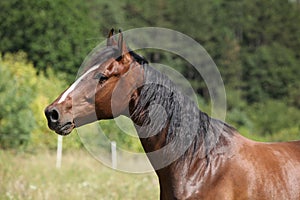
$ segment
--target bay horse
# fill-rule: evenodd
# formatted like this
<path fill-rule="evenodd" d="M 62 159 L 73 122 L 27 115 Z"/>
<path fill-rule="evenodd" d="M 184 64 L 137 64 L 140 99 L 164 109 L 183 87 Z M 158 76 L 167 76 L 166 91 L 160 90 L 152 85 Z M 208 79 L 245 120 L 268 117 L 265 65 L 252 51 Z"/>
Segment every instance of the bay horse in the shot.
<path fill-rule="evenodd" d="M 159 179 L 161 199 L 296 199 L 300 199 L 300 141 L 276 143 L 263 143 L 250 140 L 240 135 L 237 130 L 224 122 L 212 118 L 200 110 L 196 104 L 177 89 L 175 85 L 167 76 L 157 71 L 142 57 L 128 48 L 120 31 L 117 41 L 112 29 L 108 37 L 106 46 L 95 54 L 85 65 L 85 69 L 76 81 L 53 102 L 45 110 L 49 128 L 61 135 L 67 135 L 75 128 L 98 120 L 115 118 L 120 115 L 127 115 L 134 123 L 142 145 Z M 166 115 L 161 116 L 162 110 Z"/>

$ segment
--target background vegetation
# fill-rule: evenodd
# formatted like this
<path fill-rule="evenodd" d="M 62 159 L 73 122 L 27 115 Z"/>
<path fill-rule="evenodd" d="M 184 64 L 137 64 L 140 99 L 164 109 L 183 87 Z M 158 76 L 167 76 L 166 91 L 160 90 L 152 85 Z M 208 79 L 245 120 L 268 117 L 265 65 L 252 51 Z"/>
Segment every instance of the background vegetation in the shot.
<path fill-rule="evenodd" d="M 55 139 L 47 127 L 42 113 L 45 106 L 50 102 L 74 80 L 79 66 L 89 51 L 105 38 L 107 31 L 112 27 L 126 29 L 147 26 L 158 26 L 178 30 L 190 36 L 204 46 L 218 66 L 226 87 L 228 104 L 228 110 L 227 121 L 237 127 L 243 134 L 259 140 L 282 140 L 299 139 L 300 99 L 300 67 L 300 6 L 298 1 L 264 0 L 245 1 L 247 0 L 189 1 L 156 0 L 140 2 L 136 0 L 126 1 L 84 1 L 42 0 L 38 2 L 27 0 L 0 1 L 0 52 L 2 52 L 0 82 L 0 142 L 1 148 L 30 147 L 42 146 L 48 148 L 55 148 Z M 203 110 L 208 110 L 205 106 L 205 102 L 209 102 L 209 96 L 205 85 L 201 80 L 200 75 L 192 71 L 183 60 L 161 52 L 147 51 L 144 56 L 151 61 L 162 63 L 172 66 L 183 74 L 191 83 L 197 93 L 204 103 Z M 128 148 L 132 147 L 136 150 L 140 148 L 136 140 L 116 129 L 112 122 L 103 122 L 104 129 L 111 134 L 111 138 L 118 140 Z M 76 148 L 81 146 L 77 136 L 71 136 L 69 145 Z"/>
<path fill-rule="evenodd" d="M 4 152 L 0 151 L 0 161 L 6 161 L 1 163 L 0 174 L 1 179 L 0 190 L 0 199 L 20 199 L 50 200 L 54 199 L 65 200 L 102 199 L 100 200 L 123 199 L 158 199 L 159 195 L 158 181 L 154 173 L 142 174 L 135 174 L 121 173 L 101 165 L 91 157 L 86 155 L 86 152 L 78 151 L 75 153 L 68 152 L 64 154 L 63 165 L 59 170 L 55 169 L 55 162 L 56 156 L 53 152 L 35 154 L 21 153 L 16 153 L 9 151 Z"/>

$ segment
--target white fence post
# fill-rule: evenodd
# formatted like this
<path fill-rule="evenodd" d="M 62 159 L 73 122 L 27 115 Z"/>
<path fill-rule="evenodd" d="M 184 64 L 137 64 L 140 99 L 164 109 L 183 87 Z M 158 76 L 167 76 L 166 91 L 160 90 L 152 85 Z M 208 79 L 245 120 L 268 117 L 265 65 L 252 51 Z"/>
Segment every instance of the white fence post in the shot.
<path fill-rule="evenodd" d="M 111 157 L 112 161 L 112 168 L 115 169 L 117 168 L 117 158 L 116 147 L 116 143 L 117 142 L 113 141 L 111 143 L 111 155 L 112 159 Z"/>
<path fill-rule="evenodd" d="M 62 146 L 63 140 L 63 136 L 59 135 L 58 134 L 57 143 L 57 155 L 56 164 L 56 168 L 59 168 L 57 169 L 61 168 L 62 152 Z"/>

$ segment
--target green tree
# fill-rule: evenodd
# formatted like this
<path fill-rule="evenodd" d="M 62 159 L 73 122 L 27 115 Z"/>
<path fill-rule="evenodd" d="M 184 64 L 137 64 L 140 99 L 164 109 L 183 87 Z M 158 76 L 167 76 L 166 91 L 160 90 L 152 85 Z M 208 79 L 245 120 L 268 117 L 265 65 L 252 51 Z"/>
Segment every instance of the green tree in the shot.
<path fill-rule="evenodd" d="M 14 0 L 10 1 L 0 1 L 0 52 L 16 52 L 20 50 L 24 51 L 28 54 L 28 58 L 33 62 L 35 67 L 39 70 L 44 70 L 48 67 L 53 67 L 57 70 L 65 72 L 69 75 L 69 80 L 73 80 L 80 65 L 84 57 L 98 42 L 99 31 L 96 24 L 89 15 L 89 4 L 78 0 L 71 1 L 57 0 L 43 0 L 39 1 L 23 0 Z"/>
<path fill-rule="evenodd" d="M 290 90 L 300 84 L 299 79 L 300 75 L 299 66 L 300 62 L 298 60 L 295 56 L 294 52 L 287 48 L 275 43 L 268 46 L 262 46 L 256 49 L 255 53 L 249 53 L 245 55 L 244 54 L 245 58 L 243 78 L 247 84 L 245 89 L 245 95 L 249 103 L 263 101 L 269 98 L 285 100 L 287 101 L 291 91 Z"/>

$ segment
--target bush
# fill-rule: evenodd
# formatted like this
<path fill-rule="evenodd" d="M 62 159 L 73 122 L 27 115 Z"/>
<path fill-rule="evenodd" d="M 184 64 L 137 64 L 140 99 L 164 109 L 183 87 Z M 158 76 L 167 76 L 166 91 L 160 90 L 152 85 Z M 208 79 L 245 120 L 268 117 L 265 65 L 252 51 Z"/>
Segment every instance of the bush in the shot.
<path fill-rule="evenodd" d="M 263 103 L 255 104 L 249 107 L 247 112 L 250 118 L 254 125 L 254 133 L 264 136 L 269 135 L 274 135 L 288 129 L 292 129 L 296 127 L 300 127 L 300 123 L 299 121 L 300 117 L 300 113 L 298 109 L 294 108 L 295 107 L 288 106 L 284 103 L 280 101 L 274 100 L 269 100 Z"/>
<path fill-rule="evenodd" d="M 29 142 L 31 132 L 36 126 L 32 111 L 30 109 L 30 105 L 36 96 L 35 87 L 37 81 L 36 76 L 36 72 L 31 63 L 25 62 L 26 58 L 25 53 L 19 53 L 15 55 L 7 54 L 6 55 L 3 60 L 0 60 L 0 148 L 8 148 L 24 146 Z"/>

